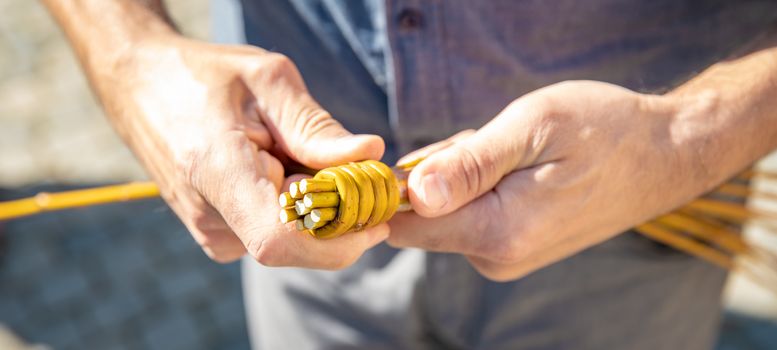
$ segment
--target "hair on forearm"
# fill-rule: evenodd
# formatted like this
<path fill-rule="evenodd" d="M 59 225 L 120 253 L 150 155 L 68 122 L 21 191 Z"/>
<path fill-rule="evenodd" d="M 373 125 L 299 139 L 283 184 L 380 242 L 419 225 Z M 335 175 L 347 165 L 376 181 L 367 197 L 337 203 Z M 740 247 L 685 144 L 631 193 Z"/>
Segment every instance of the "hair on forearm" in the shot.
<path fill-rule="evenodd" d="M 159 18 L 163 20 L 167 23 L 177 31 L 179 31 L 177 27 L 170 16 L 164 1 L 162 0 L 129 0 L 135 2 L 146 8 L 159 16 Z"/>

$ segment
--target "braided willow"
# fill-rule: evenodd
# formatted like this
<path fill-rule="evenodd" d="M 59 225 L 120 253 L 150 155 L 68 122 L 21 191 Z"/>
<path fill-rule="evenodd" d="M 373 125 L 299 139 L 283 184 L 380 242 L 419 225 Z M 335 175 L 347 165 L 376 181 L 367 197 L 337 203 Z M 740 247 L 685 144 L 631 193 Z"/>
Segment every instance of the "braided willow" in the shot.
<path fill-rule="evenodd" d="M 351 231 L 359 231 L 387 221 L 400 209 L 409 209 L 406 194 L 406 171 L 399 168 L 392 168 L 378 161 L 368 160 L 324 169 L 311 178 L 291 183 L 288 191 L 279 195 L 280 213 L 280 220 L 284 223 L 295 221 L 296 228 L 301 231 L 306 230 L 316 238 L 332 238 Z"/>

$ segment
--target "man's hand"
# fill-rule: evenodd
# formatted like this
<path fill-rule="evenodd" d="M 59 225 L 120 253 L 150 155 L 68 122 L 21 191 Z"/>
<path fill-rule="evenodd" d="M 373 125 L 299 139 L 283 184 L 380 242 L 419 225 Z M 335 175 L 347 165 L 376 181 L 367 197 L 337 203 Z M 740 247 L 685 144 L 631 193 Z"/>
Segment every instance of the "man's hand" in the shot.
<path fill-rule="evenodd" d="M 482 274 L 494 280 L 514 279 L 609 238 L 616 234 L 687 202 L 713 187 L 746 163 L 736 165 L 720 154 L 725 148 L 710 141 L 717 127 L 711 127 L 717 108 L 715 95 L 665 96 L 642 95 L 610 84 L 580 81 L 556 84 L 529 94 L 515 101 L 479 131 L 461 134 L 432 148 L 438 149 L 416 167 L 409 176 L 409 196 L 416 213 L 402 213 L 389 222 L 393 230 L 388 242 L 397 247 L 418 247 L 430 250 L 465 254 Z M 724 165 L 710 166 L 716 157 Z"/>
<path fill-rule="evenodd" d="M 387 224 L 331 240 L 317 240 L 278 222 L 278 191 L 284 182 L 283 165 L 275 155 L 295 160 L 308 167 L 317 168 L 365 159 L 379 159 L 383 152 L 383 142 L 378 136 L 352 135 L 319 106 L 308 93 L 297 69 L 285 56 L 246 46 L 220 46 L 186 39 L 167 29 L 144 8 L 131 2 L 94 2 L 90 5 L 57 2 L 50 5 L 71 36 L 96 92 L 117 129 L 161 188 L 163 197 L 187 227 L 206 253 L 216 261 L 227 262 L 241 257 L 246 251 L 262 264 L 274 266 L 293 266 L 333 269 L 349 266 L 366 250 L 388 237 Z M 100 15 L 121 14 L 106 28 L 128 36 L 129 43 L 105 52 L 98 50 L 100 32 L 82 30 L 81 23 L 70 23 L 72 12 L 80 13 L 84 18 L 99 22 Z M 83 36 L 92 37 L 93 41 L 78 41 Z M 145 29 L 155 25 L 161 28 L 151 32 Z"/>

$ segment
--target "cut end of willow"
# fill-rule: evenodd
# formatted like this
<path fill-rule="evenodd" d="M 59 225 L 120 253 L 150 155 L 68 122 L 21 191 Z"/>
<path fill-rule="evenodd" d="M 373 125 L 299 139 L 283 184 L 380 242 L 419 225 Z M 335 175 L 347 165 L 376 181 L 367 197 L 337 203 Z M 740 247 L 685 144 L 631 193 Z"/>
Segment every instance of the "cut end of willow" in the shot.
<path fill-rule="evenodd" d="M 289 208 L 282 208 L 280 212 L 279 216 L 282 223 L 288 223 L 295 220 L 299 218 L 299 216 L 297 213 L 295 209 Z"/>
<path fill-rule="evenodd" d="M 280 194 L 279 199 L 279 205 L 283 208 L 291 207 L 294 206 L 294 200 L 288 191 Z"/>
<path fill-rule="evenodd" d="M 303 194 L 300 192 L 299 187 L 299 182 L 294 182 L 289 185 L 289 193 L 292 198 L 297 199 L 302 199 Z"/>
<path fill-rule="evenodd" d="M 298 218 L 295 222 L 295 227 L 297 231 L 303 231 L 305 230 L 304 221 L 302 218 Z"/>
<path fill-rule="evenodd" d="M 304 195 L 303 200 L 304 205 L 309 208 L 321 208 L 334 207 L 339 204 L 339 197 L 338 193 L 334 192 L 324 192 L 320 193 L 309 193 Z"/>
<path fill-rule="evenodd" d="M 310 212 L 311 208 L 306 206 L 303 201 L 304 200 L 296 200 L 294 208 L 297 214 L 297 215 L 302 216 L 307 214 Z"/>
<path fill-rule="evenodd" d="M 306 215 L 303 220 L 304 224 L 304 227 L 308 229 L 316 229 L 322 227 L 328 223 L 327 221 L 323 221 L 315 222 L 312 220 L 311 215 Z"/>
<path fill-rule="evenodd" d="M 317 223 L 320 222 L 325 222 L 332 221 L 335 217 L 337 213 L 337 208 L 321 208 L 312 210 L 309 216 L 313 222 Z"/>
<path fill-rule="evenodd" d="M 304 179 L 299 182 L 299 191 L 303 194 L 323 192 L 334 192 L 337 190 L 335 182 L 331 180 L 315 179 Z"/>

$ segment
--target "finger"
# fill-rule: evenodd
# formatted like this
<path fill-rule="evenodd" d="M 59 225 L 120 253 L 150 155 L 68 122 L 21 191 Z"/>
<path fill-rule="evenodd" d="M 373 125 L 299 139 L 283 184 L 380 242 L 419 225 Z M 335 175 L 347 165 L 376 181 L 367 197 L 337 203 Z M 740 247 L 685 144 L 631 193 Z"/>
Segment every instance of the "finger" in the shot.
<path fill-rule="evenodd" d="M 243 125 L 246 136 L 252 141 L 257 144 L 258 148 L 264 150 L 270 149 L 273 145 L 272 138 L 269 131 L 258 119 L 258 116 L 257 119 L 250 118 L 245 121 Z M 255 110 L 253 114 L 256 114 Z"/>
<path fill-rule="evenodd" d="M 267 151 L 261 150 L 257 152 L 257 158 L 258 160 L 256 170 L 257 174 L 262 174 L 274 185 L 277 190 L 282 192 L 284 187 L 284 173 L 283 166 L 279 160 L 271 155 Z"/>
<path fill-rule="evenodd" d="M 530 165 L 536 159 L 529 131 L 514 120 L 514 115 L 508 115 L 504 112 L 473 134 L 443 150 L 432 154 L 413 169 L 408 179 L 409 197 L 415 211 L 422 216 L 434 217 L 449 214 L 460 208 L 494 187 L 503 176 L 518 168 Z"/>
<path fill-rule="evenodd" d="M 234 261 L 244 255 L 246 251 L 242 243 L 217 212 L 196 193 L 181 193 L 174 205 L 171 205 L 183 222 L 196 242 L 200 245 L 204 252 L 213 260 L 222 263 L 226 263 Z"/>
<path fill-rule="evenodd" d="M 389 234 L 389 225 L 383 224 L 361 231 L 348 233 L 333 239 L 316 239 L 306 232 L 294 232 L 286 235 L 268 237 L 256 253 L 257 259 L 263 264 L 269 266 L 292 266 L 332 270 L 342 269 L 354 263 L 363 253 L 386 239 Z"/>
<path fill-rule="evenodd" d="M 388 236 L 388 225 L 384 224 L 363 231 L 350 233 L 333 239 L 316 239 L 305 231 L 282 237 L 283 241 L 271 241 L 264 243 L 271 246 L 275 244 L 276 248 L 266 250 L 273 252 L 270 257 L 265 253 L 263 263 L 273 266 L 283 266 L 291 264 L 296 266 L 334 270 L 343 268 L 352 264 L 368 249 L 385 240 Z M 293 182 L 297 182 L 311 176 L 303 174 L 294 174 L 284 181 L 284 190 Z M 296 230 L 293 222 L 286 225 L 291 228 Z"/>
<path fill-rule="evenodd" d="M 453 252 L 475 256 L 486 255 L 493 251 L 505 229 L 503 224 L 499 198 L 491 192 L 455 212 L 443 216 L 432 218 L 423 217 L 411 212 L 403 213 L 397 213 L 389 222 L 392 232 L 387 242 L 394 247 L 415 247 L 431 251 L 442 252 Z"/>
<path fill-rule="evenodd" d="M 228 263 L 236 261 L 246 254 L 246 249 L 242 243 L 229 228 L 222 231 L 210 231 L 204 233 L 213 244 L 200 245 L 207 256 L 214 261 L 221 263 Z M 193 230 L 193 235 L 197 236 Z M 223 238 L 225 240 L 219 240 L 219 238 Z"/>
<path fill-rule="evenodd" d="M 595 244 L 602 242 L 607 238 L 600 238 L 593 242 L 585 235 L 573 235 L 566 238 L 546 245 L 540 244 L 526 240 L 522 240 L 520 244 L 531 248 L 525 250 L 523 255 L 519 257 L 515 254 L 510 254 L 515 258 L 510 261 L 496 261 L 492 257 L 488 257 L 469 255 L 467 258 L 475 269 L 482 275 L 492 280 L 501 282 L 513 280 L 527 275 L 541 268 L 562 260 L 567 257 L 571 256 Z"/>
<path fill-rule="evenodd" d="M 256 152 L 248 141 L 239 135 L 229 134 L 222 139 L 220 144 L 226 151 L 214 152 L 208 162 L 212 183 L 203 183 L 205 174 L 195 176 L 193 180 L 237 235 L 249 253 L 260 263 L 270 266 L 292 266 L 334 269 L 343 267 L 355 261 L 363 252 L 386 238 L 389 230 L 385 225 L 374 229 L 346 235 L 330 240 L 317 239 L 304 232 L 298 232 L 291 226 L 281 224 L 278 219 L 278 188 L 265 173 L 257 172 L 261 152 Z M 270 163 L 272 168 L 280 165 Z"/>
<path fill-rule="evenodd" d="M 287 192 L 291 183 L 301 181 L 301 180 L 306 178 L 310 178 L 311 176 L 304 174 L 292 174 L 284 180 L 283 185 L 281 192 Z"/>
<path fill-rule="evenodd" d="M 384 151 L 384 144 L 381 138 L 375 135 L 354 135 L 349 132 L 315 101 L 309 94 L 294 64 L 287 57 L 277 54 L 265 54 L 262 58 L 259 66 L 246 74 L 249 87 L 256 97 L 258 113 L 275 141 L 291 156 L 303 165 L 313 168 L 320 168 L 348 162 L 369 159 L 380 159 Z"/>
<path fill-rule="evenodd" d="M 397 165 L 401 167 L 406 164 L 410 164 L 415 163 L 426 158 L 430 155 L 447 148 L 456 143 L 470 136 L 476 132 L 474 129 L 468 129 L 459 132 L 449 138 L 439 142 L 434 143 L 409 153 L 398 160 Z"/>

